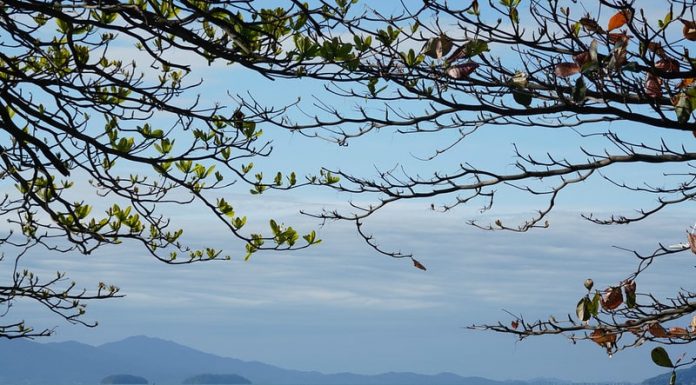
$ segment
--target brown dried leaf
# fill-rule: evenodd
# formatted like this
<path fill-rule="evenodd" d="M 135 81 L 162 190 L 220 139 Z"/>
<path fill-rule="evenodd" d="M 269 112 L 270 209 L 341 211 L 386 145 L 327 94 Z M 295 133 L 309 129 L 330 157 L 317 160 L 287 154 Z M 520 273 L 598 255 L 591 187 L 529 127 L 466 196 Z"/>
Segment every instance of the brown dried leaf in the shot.
<path fill-rule="evenodd" d="M 610 287 L 605 290 L 600 300 L 601 305 L 603 309 L 608 311 L 613 310 L 619 307 L 623 302 L 623 295 L 620 287 Z"/>
<path fill-rule="evenodd" d="M 666 54 L 660 42 L 651 42 L 647 44 L 647 49 L 654 53 L 658 56 L 662 58 L 663 58 L 667 55 Z"/>
<path fill-rule="evenodd" d="M 421 270 L 425 271 L 427 270 L 425 266 L 415 259 L 412 258 L 413 266 Z"/>
<path fill-rule="evenodd" d="M 629 280 L 625 282 L 623 286 L 626 293 L 629 294 L 635 294 L 636 290 L 636 285 L 635 281 L 631 280 Z"/>
<path fill-rule="evenodd" d="M 680 327 L 671 327 L 668 332 L 668 336 L 671 338 L 677 338 L 688 337 L 689 333 L 687 329 Z"/>
<path fill-rule="evenodd" d="M 519 326 L 519 322 L 516 320 L 511 322 L 511 328 L 516 330 Z"/>
<path fill-rule="evenodd" d="M 648 74 L 646 78 L 645 85 L 645 91 L 647 96 L 653 98 L 658 98 L 662 96 L 662 89 L 661 87 L 662 83 L 661 79 L 652 74 Z"/>
<path fill-rule="evenodd" d="M 654 323 L 649 326 L 648 330 L 654 337 L 659 338 L 667 338 L 668 334 L 666 330 L 658 323 Z"/>
<path fill-rule="evenodd" d="M 691 250 L 695 255 L 696 253 L 696 234 L 692 233 L 693 232 L 688 232 L 687 234 L 689 246 Z M 696 135 L 696 130 L 695 132 L 695 137 Z"/>
<path fill-rule="evenodd" d="M 573 59 L 576 64 L 581 67 L 587 63 L 590 59 L 590 53 L 588 52 L 582 52 L 573 56 Z"/>
<path fill-rule="evenodd" d="M 568 77 L 573 75 L 579 73 L 581 68 L 578 64 L 574 63 L 560 63 L 555 66 L 555 71 L 556 76 L 561 77 Z"/>
<path fill-rule="evenodd" d="M 592 19 L 589 15 L 580 19 L 579 21 L 585 31 L 590 32 L 603 33 L 604 31 L 599 25 L 596 20 Z"/>
<path fill-rule="evenodd" d="M 683 34 L 684 38 L 690 41 L 696 41 L 696 22 L 680 19 L 683 25 Z"/>
<path fill-rule="evenodd" d="M 590 339 L 594 342 L 600 345 L 600 346 L 609 348 L 615 345 L 617 339 L 617 335 L 613 333 L 610 333 L 603 329 L 595 329 L 590 335 Z"/>
<path fill-rule="evenodd" d="M 472 73 L 478 68 L 478 64 L 473 62 L 452 66 L 447 69 L 446 74 L 450 77 L 456 79 L 460 79 L 468 77 Z"/>
<path fill-rule="evenodd" d="M 467 48 L 466 44 L 463 44 L 454 51 L 445 61 L 445 63 L 449 64 L 458 60 L 466 57 L 467 49 Z"/>
<path fill-rule="evenodd" d="M 624 46 L 626 46 L 628 43 L 631 36 L 629 35 L 624 31 L 625 32 L 617 33 L 611 33 L 607 34 L 609 43 L 614 45 L 618 43 Z"/>
<path fill-rule="evenodd" d="M 664 71 L 668 73 L 679 72 L 680 66 L 678 61 L 672 58 L 664 58 L 655 63 L 655 68 Z"/>

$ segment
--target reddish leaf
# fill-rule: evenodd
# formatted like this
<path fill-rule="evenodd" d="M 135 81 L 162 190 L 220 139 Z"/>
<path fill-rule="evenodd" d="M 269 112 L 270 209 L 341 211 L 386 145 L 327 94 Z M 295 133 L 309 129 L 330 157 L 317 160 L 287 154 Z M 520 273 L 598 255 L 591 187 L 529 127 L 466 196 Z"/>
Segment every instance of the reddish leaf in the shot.
<path fill-rule="evenodd" d="M 685 78 L 681 80 L 681 81 L 677 86 L 678 89 L 682 89 L 687 88 L 693 83 L 695 79 L 693 78 Z"/>
<path fill-rule="evenodd" d="M 448 64 L 454 62 L 458 60 L 466 57 L 467 50 L 466 47 L 466 43 L 455 50 L 445 61 Z"/>
<path fill-rule="evenodd" d="M 687 337 L 689 336 L 689 332 L 685 328 L 679 327 L 671 327 L 668 332 L 668 336 L 671 338 L 677 337 L 675 338 Z"/>
<path fill-rule="evenodd" d="M 468 77 L 472 73 L 478 68 L 478 64 L 471 62 L 469 63 L 452 66 L 447 69 L 446 74 L 452 78 L 456 79 L 460 79 Z"/>
<path fill-rule="evenodd" d="M 629 294 L 635 294 L 636 290 L 636 285 L 635 281 L 631 280 L 629 280 L 625 282 L 623 286 L 626 293 Z"/>
<path fill-rule="evenodd" d="M 573 56 L 573 59 L 576 64 L 581 67 L 587 63 L 590 59 L 590 53 L 588 52 L 582 52 Z"/>
<path fill-rule="evenodd" d="M 573 75 L 579 73 L 581 68 L 578 64 L 574 63 L 560 63 L 555 66 L 555 71 L 556 76 L 561 77 L 568 77 Z"/>
<path fill-rule="evenodd" d="M 613 15 L 610 19 L 608 25 L 607 30 L 610 31 L 621 27 L 625 25 L 628 21 L 631 15 L 629 10 L 622 10 Z"/>
<path fill-rule="evenodd" d="M 513 329 L 517 329 L 519 326 L 519 322 L 516 320 L 511 322 L 511 328 Z"/>
<path fill-rule="evenodd" d="M 683 35 L 685 39 L 692 41 L 696 41 L 696 22 L 680 19 L 683 25 Z"/>
<path fill-rule="evenodd" d="M 624 289 L 626 292 L 627 293 L 635 294 L 636 290 L 636 281 L 631 280 L 627 280 L 629 281 L 624 282 Z"/>
<path fill-rule="evenodd" d="M 425 271 L 427 270 L 425 266 L 415 259 L 412 258 L 413 266 L 421 270 Z"/>
<path fill-rule="evenodd" d="M 663 58 L 667 55 L 666 54 L 660 42 L 651 42 L 647 44 L 647 49 L 654 53 L 658 56 L 662 58 Z"/>
<path fill-rule="evenodd" d="M 608 39 L 609 43 L 614 44 L 614 45 L 618 43 L 624 46 L 626 46 L 628 43 L 631 36 L 627 35 L 626 31 L 620 33 L 609 33 L 608 35 Z"/>
<path fill-rule="evenodd" d="M 611 348 L 616 342 L 617 335 L 613 333 L 610 333 L 603 329 L 595 329 L 590 335 L 591 340 L 596 343 L 603 347 Z"/>
<path fill-rule="evenodd" d="M 677 60 L 670 58 L 664 58 L 655 63 L 655 68 L 664 71 L 668 73 L 678 72 L 680 68 L 679 62 Z"/>
<path fill-rule="evenodd" d="M 605 290 L 600 300 L 601 305 L 604 310 L 613 310 L 619 307 L 623 302 L 623 295 L 620 287 L 610 287 Z"/>
<path fill-rule="evenodd" d="M 652 74 L 648 74 L 646 78 L 645 87 L 647 96 L 653 98 L 658 98 L 662 96 L 662 88 L 661 90 L 662 81 L 661 79 Z"/>
<path fill-rule="evenodd" d="M 668 334 L 666 330 L 658 323 L 654 323 L 649 326 L 648 330 L 654 337 L 659 338 L 667 338 Z"/>
<path fill-rule="evenodd" d="M 691 250 L 695 255 L 696 253 L 696 234 L 695 234 L 691 232 L 687 233 L 688 238 L 688 242 Z M 696 137 L 696 132 L 695 135 Z"/>

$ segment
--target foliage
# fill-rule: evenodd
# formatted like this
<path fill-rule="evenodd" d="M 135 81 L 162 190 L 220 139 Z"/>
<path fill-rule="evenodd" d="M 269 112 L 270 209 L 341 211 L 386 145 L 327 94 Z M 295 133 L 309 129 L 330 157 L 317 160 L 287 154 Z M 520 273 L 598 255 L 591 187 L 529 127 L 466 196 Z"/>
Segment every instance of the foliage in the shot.
<path fill-rule="evenodd" d="M 195 247 L 196 240 L 183 237 L 184 229 L 165 215 L 175 206 L 192 203 L 204 209 L 236 238 L 246 260 L 258 250 L 290 250 L 304 248 L 320 242 L 315 233 L 301 234 L 291 227 L 271 220 L 268 233 L 246 230 L 247 216 L 237 212 L 227 196 L 233 184 L 247 185 L 253 195 L 270 189 L 288 190 L 312 183 L 321 177 L 300 178 L 293 173 L 276 172 L 273 181 L 266 181 L 250 160 L 269 155 L 271 149 L 255 119 L 237 107 L 226 107 L 194 93 L 200 82 L 190 80 L 194 60 L 238 66 L 243 73 L 256 73 L 271 78 L 296 76 L 308 51 L 283 51 L 284 43 L 330 26 L 327 11 L 290 0 L 285 7 L 260 8 L 248 1 L 238 1 L 105 0 L 80 2 L 6 1 L 0 8 L 0 77 L 2 81 L 0 89 L 0 178 L 5 196 L 0 203 L 0 216 L 9 223 L 0 241 L 7 263 L 15 263 L 8 283 L 0 285 L 0 303 L 6 310 L 0 316 L 7 316 L 16 300 L 24 299 L 37 302 L 72 323 L 95 325 L 82 319 L 87 301 L 120 296 L 118 287 L 100 282 L 94 290 L 80 289 L 61 272 L 46 280 L 21 267 L 20 261 L 30 250 L 89 254 L 103 246 L 126 242 L 139 244 L 144 252 L 169 265 L 232 258 L 229 250 Z M 0 325 L 0 339 L 49 335 L 51 330 L 35 330 L 21 320 Z M 320 181 L 330 183 L 338 179 L 327 173 Z M 345 55 L 340 49 L 331 55 Z"/>
<path fill-rule="evenodd" d="M 353 174 L 345 170 L 325 170 L 342 179 L 329 187 L 341 192 L 377 197 L 366 204 L 353 203 L 350 210 L 326 210 L 314 215 L 324 220 L 352 221 L 364 241 L 376 250 L 392 257 L 413 259 L 415 267 L 425 268 L 410 255 L 381 246 L 363 227 L 370 217 L 399 201 L 424 201 L 434 210 L 446 212 L 482 200 L 482 211 L 494 210 L 498 190 L 514 189 L 546 201 L 534 214 L 514 225 L 495 218 L 488 224 L 471 219 L 470 224 L 488 230 L 526 231 L 549 226 L 548 216 L 565 190 L 598 176 L 624 191 L 655 197 L 656 205 L 638 209 L 636 215 L 616 215 L 605 218 L 583 213 L 584 218 L 600 225 L 629 224 L 655 215 L 670 207 L 691 202 L 695 198 L 696 176 L 693 170 L 696 96 L 696 58 L 690 55 L 696 35 L 693 3 L 669 0 L 642 10 L 635 1 L 607 0 L 566 3 L 558 0 L 475 0 L 467 2 L 427 1 L 405 7 L 398 15 L 384 15 L 377 10 L 339 16 L 340 36 L 305 37 L 301 50 L 318 53 L 330 38 L 342 51 L 331 59 L 337 71 L 328 90 L 339 97 L 355 99 L 356 108 L 349 110 L 322 103 L 314 119 L 293 120 L 289 109 L 281 118 L 246 105 L 265 121 L 312 136 L 320 136 L 345 146 L 353 139 L 393 128 L 396 133 L 424 135 L 435 132 L 450 135 L 450 145 L 433 149 L 429 162 L 453 151 L 476 131 L 504 126 L 518 129 L 521 136 L 538 128 L 576 132 L 581 147 L 584 140 L 602 140 L 606 147 L 599 151 L 580 147 L 580 160 L 553 153 L 553 147 L 543 156 L 528 155 L 514 146 L 514 172 L 472 165 L 465 157 L 448 170 L 438 166 L 429 177 L 402 167 L 379 171 L 376 177 Z M 682 321 L 696 310 L 696 293 L 684 289 L 664 301 L 638 289 L 639 276 L 657 259 L 696 249 L 695 235 L 689 234 L 689 242 L 669 247 L 660 244 L 652 253 L 634 251 L 639 266 L 624 279 L 593 290 L 591 279 L 577 306 L 577 312 L 566 321 L 550 320 L 529 321 L 518 315 L 509 323 L 473 327 L 513 334 L 520 338 L 560 333 L 573 340 L 592 340 L 610 353 L 650 341 L 666 344 L 688 343 L 696 339 L 696 321 Z M 648 164 L 663 167 L 663 178 L 631 184 L 610 176 L 607 170 L 643 167 Z M 671 361 L 663 350 L 654 350 L 653 358 L 657 364 L 674 368 L 691 362 Z M 635 125 L 659 139 L 630 139 Z M 304 64 L 308 74 L 323 63 Z M 681 326 L 667 326 L 678 319 Z M 658 138 L 669 134 L 672 140 Z"/>
<path fill-rule="evenodd" d="M 586 213 L 585 219 L 601 225 L 634 223 L 694 199 L 696 152 L 690 150 L 696 104 L 696 60 L 688 51 L 696 38 L 693 4 L 673 1 L 664 4 L 659 20 L 630 1 L 618 0 L 566 4 L 558 0 L 506 0 L 450 4 L 432 0 L 405 5 L 402 12 L 392 16 L 345 0 L 315 2 L 316 7 L 291 0 L 286 8 L 257 9 L 252 2 L 137 1 L 128 4 L 112 1 L 74 5 L 5 2 L 0 23 L 9 39 L 0 55 L 3 81 L 0 115 L 8 143 L 1 154 L 4 179 L 18 186 L 3 202 L 2 212 L 23 235 L 9 234 L 3 243 L 25 250 L 39 244 L 55 250 L 88 253 L 101 246 L 133 239 L 165 264 L 225 258 L 219 249 L 195 249 L 181 242 L 181 231 L 159 214 L 162 203 L 200 202 L 245 245 L 247 258 L 257 250 L 306 247 L 319 241 L 314 232 L 304 235 L 271 219 L 269 235 L 243 232 L 247 218 L 236 213 L 232 204 L 216 193 L 238 180 L 249 185 L 252 194 L 316 184 L 349 194 L 363 194 L 377 199 L 369 204 L 351 203 L 352 211 L 328 209 L 314 215 L 323 220 L 349 220 L 368 245 L 387 256 L 411 259 L 416 268 L 426 268 L 410 254 L 384 249 L 363 227 L 370 217 L 399 201 L 424 200 L 434 211 L 448 211 L 480 201 L 485 212 L 494 209 L 498 190 L 512 189 L 545 199 L 545 205 L 517 224 L 470 221 L 471 225 L 490 230 L 526 231 L 549 226 L 548 216 L 565 190 L 599 176 L 625 191 L 657 197 L 656 206 L 638 209 L 636 216 L 618 215 L 605 218 Z M 477 130 L 506 126 L 519 130 L 548 129 L 573 131 L 582 140 L 602 140 L 607 147 L 599 152 L 581 147 L 582 160 L 551 153 L 536 157 L 513 147 L 515 172 L 475 166 L 464 160 L 448 170 L 437 169 L 427 178 L 398 167 L 378 173 L 375 178 L 327 169 L 305 179 L 279 173 L 265 178 L 246 158 L 268 156 L 269 148 L 260 141 L 262 123 L 347 145 L 354 138 L 393 128 L 397 133 L 425 135 L 434 131 L 451 135 L 450 145 L 434 149 L 430 161 L 454 150 Z M 592 341 L 610 353 L 650 341 L 666 344 L 689 343 L 696 337 L 694 320 L 688 327 L 666 325 L 693 314 L 696 293 L 684 289 L 665 301 L 637 289 L 640 276 L 656 259 L 696 249 L 695 235 L 689 234 L 690 242 L 645 253 L 634 251 L 639 266 L 623 280 L 595 289 L 591 279 L 568 321 L 528 321 L 518 315 L 509 323 L 474 327 L 527 337 L 554 333 Z M 180 105 L 175 98 L 191 91 L 186 61 L 167 60 L 169 52 L 182 52 L 211 61 L 222 60 L 271 78 L 306 78 L 318 80 L 335 96 L 355 100 L 357 109 L 345 109 L 317 101 L 320 114 L 298 121 L 292 106 L 268 107 L 251 98 L 239 98 L 239 109 L 225 110 L 220 106 Z M 102 285 L 96 294 L 49 291 L 45 304 L 76 323 L 83 309 L 81 299 L 117 296 L 117 289 Z M 647 164 L 683 169 L 662 179 L 635 185 L 611 178 L 606 172 L 617 167 L 638 168 Z M 135 64 L 108 57 L 108 47 L 125 41 L 139 48 L 159 73 L 156 82 L 138 74 Z M 42 300 L 41 283 L 30 273 L 15 272 L 15 281 L 0 297 L 8 306 L 16 295 Z M 90 187 L 104 198 L 121 201 L 96 214 L 96 203 L 68 199 L 79 174 L 94 180 Z M 681 144 L 661 139 L 631 140 L 629 124 L 637 124 L 656 135 L 684 132 Z M 674 368 L 688 364 L 656 348 L 651 356 L 658 365 Z M 37 335 L 22 323 L 0 330 L 3 337 Z M 146 122 L 157 113 L 174 117 L 171 127 L 154 127 Z M 155 173 L 131 175 L 140 166 L 152 168 Z M 53 242 L 57 239 L 70 241 L 68 248 Z"/>

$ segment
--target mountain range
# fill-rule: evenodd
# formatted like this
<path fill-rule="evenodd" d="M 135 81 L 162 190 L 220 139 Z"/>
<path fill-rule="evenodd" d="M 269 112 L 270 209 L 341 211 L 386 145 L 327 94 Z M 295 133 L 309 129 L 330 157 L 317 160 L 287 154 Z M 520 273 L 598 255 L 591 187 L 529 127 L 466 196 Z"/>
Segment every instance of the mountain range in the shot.
<path fill-rule="evenodd" d="M 478 377 L 466 377 L 451 373 L 429 375 L 406 372 L 391 372 L 374 375 L 347 373 L 326 374 L 315 371 L 301 371 L 286 369 L 256 361 L 245 361 L 233 358 L 222 357 L 200 351 L 166 340 L 136 335 L 120 341 L 94 346 L 75 342 L 41 343 L 21 339 L 0 341 L 0 385 L 94 385 L 107 376 L 119 373 L 126 373 L 144 377 L 152 383 L 169 384 L 179 384 L 186 378 L 204 373 L 219 374 L 236 374 L 249 379 L 253 384 L 276 385 L 578 385 L 567 381 L 551 379 L 539 379 L 527 381 L 499 381 Z M 683 385 L 696 385 L 696 369 L 686 369 L 679 375 L 679 382 Z M 669 383 L 658 376 L 644 381 L 643 385 L 665 385 Z"/>

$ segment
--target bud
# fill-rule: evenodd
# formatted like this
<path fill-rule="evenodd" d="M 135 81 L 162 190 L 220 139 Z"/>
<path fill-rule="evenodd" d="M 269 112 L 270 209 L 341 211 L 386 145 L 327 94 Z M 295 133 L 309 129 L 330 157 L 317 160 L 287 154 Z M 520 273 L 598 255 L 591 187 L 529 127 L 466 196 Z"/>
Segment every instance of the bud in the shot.
<path fill-rule="evenodd" d="M 589 291 L 592 289 L 593 285 L 594 284 L 592 279 L 589 278 L 585 280 L 584 283 L 585 288 Z"/>

